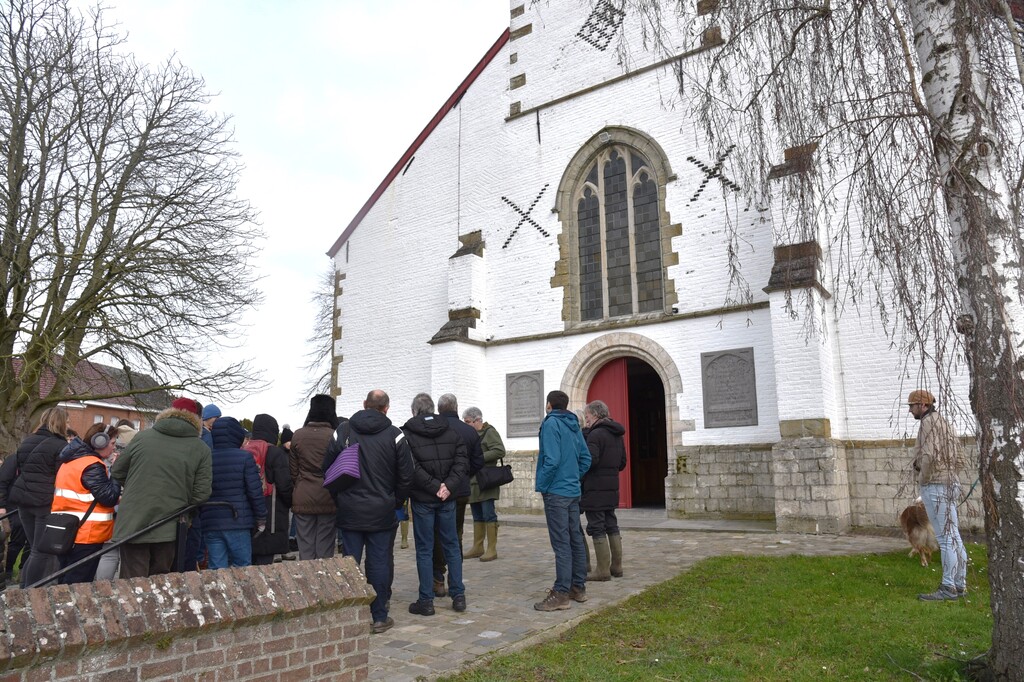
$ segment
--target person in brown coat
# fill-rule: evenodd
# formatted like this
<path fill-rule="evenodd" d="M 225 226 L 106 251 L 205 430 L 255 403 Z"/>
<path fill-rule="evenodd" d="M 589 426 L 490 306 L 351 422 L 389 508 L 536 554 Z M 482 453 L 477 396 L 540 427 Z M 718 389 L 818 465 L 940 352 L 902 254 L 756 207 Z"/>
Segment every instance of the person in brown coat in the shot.
<path fill-rule="evenodd" d="M 310 402 L 310 408 L 303 426 L 293 433 L 289 457 L 289 467 L 293 485 L 293 502 L 292 509 L 296 522 L 296 536 L 300 560 L 327 558 L 335 556 L 336 541 L 336 507 L 331 495 L 324 487 L 322 464 L 333 435 L 340 422 L 336 414 L 336 403 L 334 398 L 323 394 L 313 396 Z"/>

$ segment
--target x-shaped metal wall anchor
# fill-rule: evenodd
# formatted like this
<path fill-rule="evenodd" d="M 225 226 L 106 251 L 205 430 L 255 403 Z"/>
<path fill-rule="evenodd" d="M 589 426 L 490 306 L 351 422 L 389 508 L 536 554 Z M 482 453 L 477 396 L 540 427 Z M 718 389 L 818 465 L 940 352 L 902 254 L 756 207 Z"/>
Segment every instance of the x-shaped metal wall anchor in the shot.
<path fill-rule="evenodd" d="M 500 197 L 502 200 L 521 216 L 519 221 L 505 242 L 502 248 L 507 248 L 509 244 L 520 228 L 524 223 L 528 222 L 536 228 L 543 236 L 548 237 L 548 232 L 541 227 L 530 215 L 549 185 L 549 183 L 544 185 L 542 189 L 536 197 L 525 211 L 520 208 L 513 202 L 505 196 Z"/>
<path fill-rule="evenodd" d="M 735 145 L 730 145 L 717 159 L 716 164 L 712 167 L 702 162 L 693 156 L 688 156 L 687 160 L 691 162 L 700 168 L 704 172 L 705 176 L 698 189 L 689 201 L 692 202 L 698 199 L 712 178 L 718 178 L 726 188 L 736 191 L 740 191 L 741 187 L 736 183 L 724 176 L 721 172 L 724 165 L 724 161 L 735 147 Z"/>

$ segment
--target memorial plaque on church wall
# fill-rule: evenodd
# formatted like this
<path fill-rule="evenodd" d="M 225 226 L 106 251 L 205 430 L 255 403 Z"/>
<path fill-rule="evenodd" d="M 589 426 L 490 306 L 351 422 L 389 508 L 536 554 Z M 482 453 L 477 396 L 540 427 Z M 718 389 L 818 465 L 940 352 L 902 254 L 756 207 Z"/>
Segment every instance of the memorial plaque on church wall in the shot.
<path fill-rule="evenodd" d="M 744 348 L 701 354 L 702 380 L 705 428 L 735 427 L 757 425 L 758 423 L 753 348 Z"/>
<path fill-rule="evenodd" d="M 545 401 L 543 377 L 543 371 L 531 371 L 533 372 L 512 373 L 506 374 L 507 437 L 536 437 L 541 423 L 545 415 Z"/>

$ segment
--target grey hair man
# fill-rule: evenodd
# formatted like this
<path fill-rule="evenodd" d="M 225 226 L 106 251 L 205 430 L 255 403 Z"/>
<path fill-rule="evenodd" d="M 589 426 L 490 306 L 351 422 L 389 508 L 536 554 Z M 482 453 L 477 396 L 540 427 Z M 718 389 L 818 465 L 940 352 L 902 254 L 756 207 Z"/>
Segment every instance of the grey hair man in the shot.
<path fill-rule="evenodd" d="M 412 416 L 403 427 L 414 460 L 414 483 L 410 494 L 419 588 L 418 599 L 409 606 L 410 613 L 426 616 L 434 615 L 434 595 L 433 573 L 435 549 L 435 535 L 440 538 L 441 550 L 445 556 L 449 573 L 449 590 L 454 611 L 466 610 L 465 587 L 462 578 L 462 559 L 455 526 L 455 500 L 453 491 L 461 489 L 468 476 L 469 468 L 466 445 L 443 417 L 434 413 L 434 403 L 428 394 L 420 393 L 412 401 Z"/>
<path fill-rule="evenodd" d="M 479 435 L 475 429 L 461 420 L 458 413 L 458 400 L 453 393 L 444 393 L 437 401 L 437 414 L 446 419 L 449 425 L 466 445 L 469 462 L 469 472 L 458 488 L 452 491 L 455 501 L 455 519 L 460 555 L 462 551 L 462 541 L 466 507 L 470 502 L 471 488 L 470 479 L 484 466 L 484 462 Z M 446 567 L 444 555 L 441 549 L 440 538 L 435 540 L 434 567 L 435 594 L 442 597 L 445 592 L 444 584 Z"/>

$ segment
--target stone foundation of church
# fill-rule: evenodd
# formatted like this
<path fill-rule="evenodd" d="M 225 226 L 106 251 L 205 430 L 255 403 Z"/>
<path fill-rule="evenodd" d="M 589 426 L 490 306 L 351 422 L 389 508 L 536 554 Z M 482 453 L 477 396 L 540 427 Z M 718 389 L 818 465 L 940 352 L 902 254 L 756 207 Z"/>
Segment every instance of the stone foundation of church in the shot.
<path fill-rule="evenodd" d="M 918 496 L 916 481 L 911 480 L 909 466 L 911 441 L 846 441 L 817 437 L 795 437 L 768 444 L 687 446 L 677 448 L 666 479 L 666 516 L 671 518 L 774 519 L 778 531 L 831 534 L 846 532 L 854 528 L 898 528 L 898 514 Z M 543 513 L 542 497 L 533 490 L 537 451 L 512 451 L 504 459 L 513 465 L 516 481 L 502 488 L 498 509 L 507 513 Z M 970 488 L 977 477 L 976 471 L 961 472 L 963 502 L 960 507 L 960 527 L 971 532 L 981 532 L 984 524 L 980 512 L 980 490 Z M 976 448 L 968 443 L 969 461 L 977 461 Z"/>

